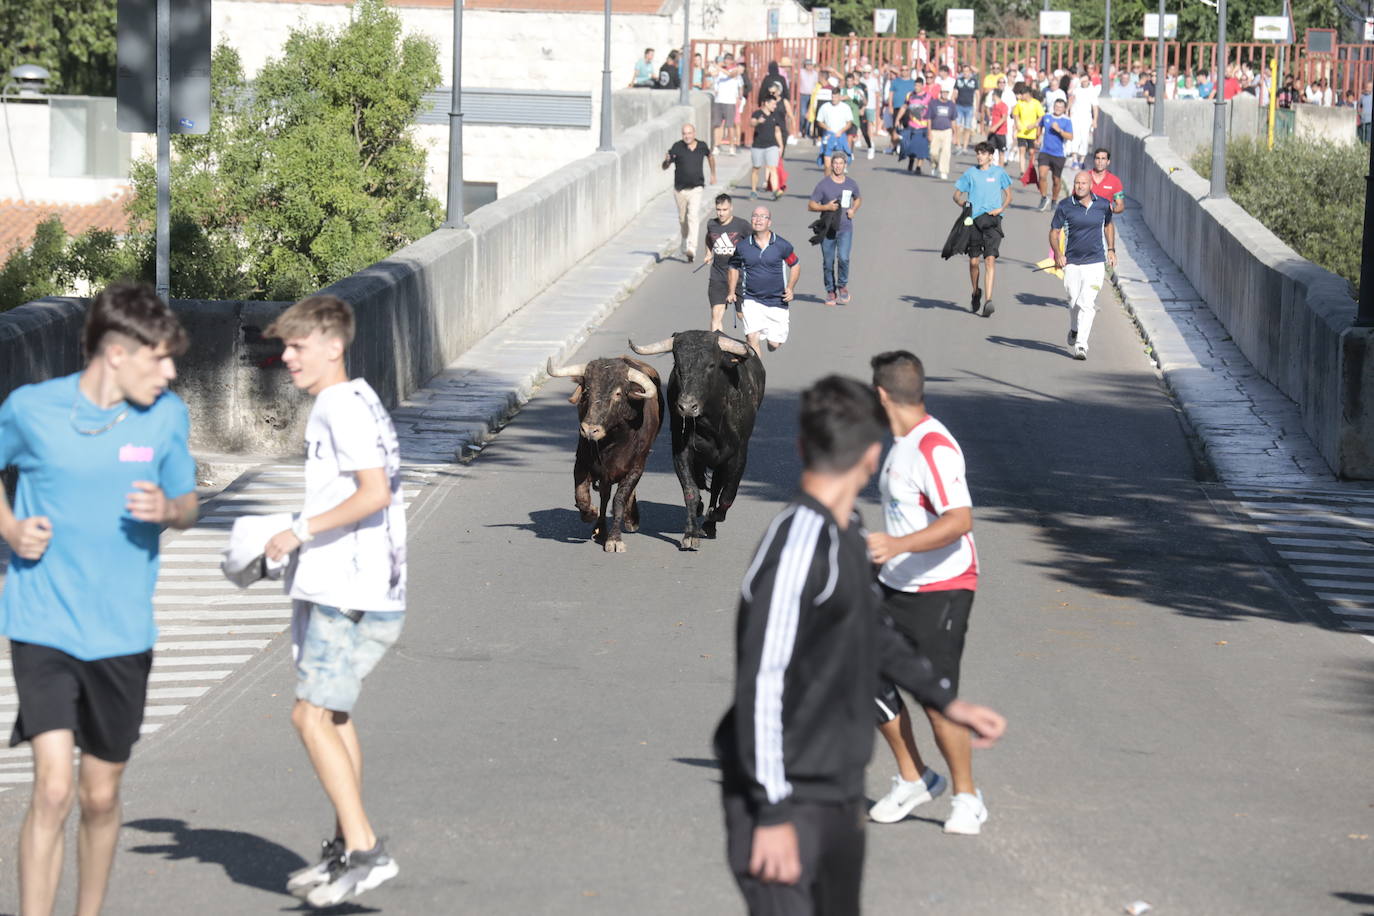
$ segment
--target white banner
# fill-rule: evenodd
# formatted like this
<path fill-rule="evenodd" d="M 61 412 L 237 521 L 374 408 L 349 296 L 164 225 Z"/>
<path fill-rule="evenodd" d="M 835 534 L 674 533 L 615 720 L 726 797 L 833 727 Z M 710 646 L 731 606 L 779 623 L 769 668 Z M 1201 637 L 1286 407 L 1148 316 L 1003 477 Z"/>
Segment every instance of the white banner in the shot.
<path fill-rule="evenodd" d="M 1068 36 L 1071 32 L 1071 15 L 1069 11 L 1051 10 L 1042 10 L 1039 14 L 1039 33 L 1041 37 L 1052 36 Z"/>
<path fill-rule="evenodd" d="M 974 9 L 958 9 L 952 8 L 947 10 L 946 34 L 951 36 L 958 35 L 971 37 L 974 33 Z"/>
<path fill-rule="evenodd" d="M 812 14 L 814 18 L 815 30 L 818 33 L 829 33 L 831 30 L 831 10 L 827 7 L 816 7 L 812 9 Z"/>
<path fill-rule="evenodd" d="M 1364 41 L 1374 41 L 1374 19 L 1366 19 L 1364 23 Z"/>
<path fill-rule="evenodd" d="M 1253 37 L 1254 41 L 1274 41 L 1288 43 L 1292 41 L 1289 31 L 1289 19 L 1285 16 L 1254 16 Z"/>
<path fill-rule="evenodd" d="M 1159 39 L 1159 26 L 1158 21 L 1159 17 L 1157 13 L 1147 13 L 1144 17 L 1144 38 L 1149 39 Z M 1177 38 L 1178 24 L 1178 16 L 1174 14 L 1165 14 L 1165 37 L 1169 41 Z"/>
<path fill-rule="evenodd" d="M 893 9 L 874 9 L 873 13 L 874 31 L 875 35 L 896 33 L 897 11 Z"/>

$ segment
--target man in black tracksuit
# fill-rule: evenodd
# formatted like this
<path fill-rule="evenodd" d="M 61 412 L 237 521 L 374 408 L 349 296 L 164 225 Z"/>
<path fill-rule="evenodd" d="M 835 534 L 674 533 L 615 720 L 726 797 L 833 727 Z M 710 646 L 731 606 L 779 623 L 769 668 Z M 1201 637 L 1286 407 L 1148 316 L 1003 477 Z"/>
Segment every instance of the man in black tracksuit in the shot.
<path fill-rule="evenodd" d="M 948 681 L 939 682 L 930 663 L 880 617 L 881 597 L 854 502 L 877 468 L 889 421 L 872 389 L 853 379 L 829 375 L 803 394 L 800 422 L 802 460 L 801 494 L 772 521 L 744 579 L 737 623 L 737 671 L 734 702 L 715 733 L 715 751 L 721 763 L 729 864 L 752 914 L 858 915 L 864 850 L 864 770 L 872 751 L 871 703 L 881 678 L 890 678 L 918 699 L 977 732 L 976 746 L 988 746 L 1002 733 L 1006 723 L 995 711 L 954 698 Z"/>

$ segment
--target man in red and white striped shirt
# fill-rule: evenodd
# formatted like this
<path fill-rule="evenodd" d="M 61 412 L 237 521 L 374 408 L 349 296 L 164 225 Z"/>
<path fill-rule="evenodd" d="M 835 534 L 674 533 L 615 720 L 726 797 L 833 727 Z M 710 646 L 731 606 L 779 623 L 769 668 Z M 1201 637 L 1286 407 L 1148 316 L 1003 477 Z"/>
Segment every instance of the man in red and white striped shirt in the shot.
<path fill-rule="evenodd" d="M 920 359 L 906 351 L 890 351 L 872 358 L 873 379 L 895 438 L 879 477 L 886 532 L 868 535 L 871 559 L 882 566 L 879 578 L 884 594 L 883 610 L 898 630 L 931 659 L 943 686 L 957 691 L 966 630 L 977 584 L 978 560 L 972 532 L 972 507 L 962 451 L 947 428 L 924 410 L 924 370 Z M 870 818 L 881 823 L 899 822 L 917 806 L 943 793 L 946 782 L 944 776 L 924 766 L 914 740 L 909 716 L 895 687 L 889 684 L 876 699 L 880 731 L 893 751 L 899 770 L 891 790 L 870 809 Z M 954 795 L 950 816 L 944 823 L 945 833 L 977 835 L 989 815 L 972 777 L 970 733 L 966 727 L 952 723 L 936 709 L 926 708 L 938 748 L 949 766 Z"/>

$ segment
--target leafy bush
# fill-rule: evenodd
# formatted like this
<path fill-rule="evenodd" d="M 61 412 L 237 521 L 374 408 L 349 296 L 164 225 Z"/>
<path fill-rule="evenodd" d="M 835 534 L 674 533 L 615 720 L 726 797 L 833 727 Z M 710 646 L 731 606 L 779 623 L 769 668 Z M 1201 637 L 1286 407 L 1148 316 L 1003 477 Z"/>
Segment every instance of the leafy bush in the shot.
<path fill-rule="evenodd" d="M 1277 141 L 1272 152 L 1261 139 L 1239 138 L 1226 145 L 1227 189 L 1233 200 L 1303 257 L 1345 278 L 1358 290 L 1365 197 L 1365 176 L 1369 167 L 1368 148 L 1359 144 L 1337 144 L 1292 138 Z M 1205 178 L 1211 175 L 1211 146 L 1199 149 L 1191 161 L 1195 170 Z"/>

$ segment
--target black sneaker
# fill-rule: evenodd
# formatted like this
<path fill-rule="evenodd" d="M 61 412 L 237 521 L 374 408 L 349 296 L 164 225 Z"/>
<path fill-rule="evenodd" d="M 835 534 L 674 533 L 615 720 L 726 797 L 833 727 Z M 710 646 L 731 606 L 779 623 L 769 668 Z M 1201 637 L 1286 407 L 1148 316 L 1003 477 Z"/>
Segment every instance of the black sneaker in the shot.
<path fill-rule="evenodd" d="M 919 176 L 923 174 L 922 169 L 919 165 L 915 169 L 915 174 Z"/>
<path fill-rule="evenodd" d="M 981 289 L 975 289 L 971 295 L 970 306 L 971 311 L 976 314 L 979 310 L 982 297 L 982 293 Z"/>
<path fill-rule="evenodd" d="M 399 871 L 397 863 L 385 850 L 380 837 L 372 850 L 347 853 L 332 860 L 327 881 L 315 886 L 305 898 L 310 905 L 316 907 L 329 907 L 374 888 L 397 875 Z"/>
<path fill-rule="evenodd" d="M 340 836 L 333 839 L 323 841 L 321 857 L 318 863 L 296 871 L 289 875 L 286 887 L 289 894 L 303 898 L 313 888 L 328 881 L 331 867 L 334 862 L 344 855 L 345 849 L 344 841 Z"/>

